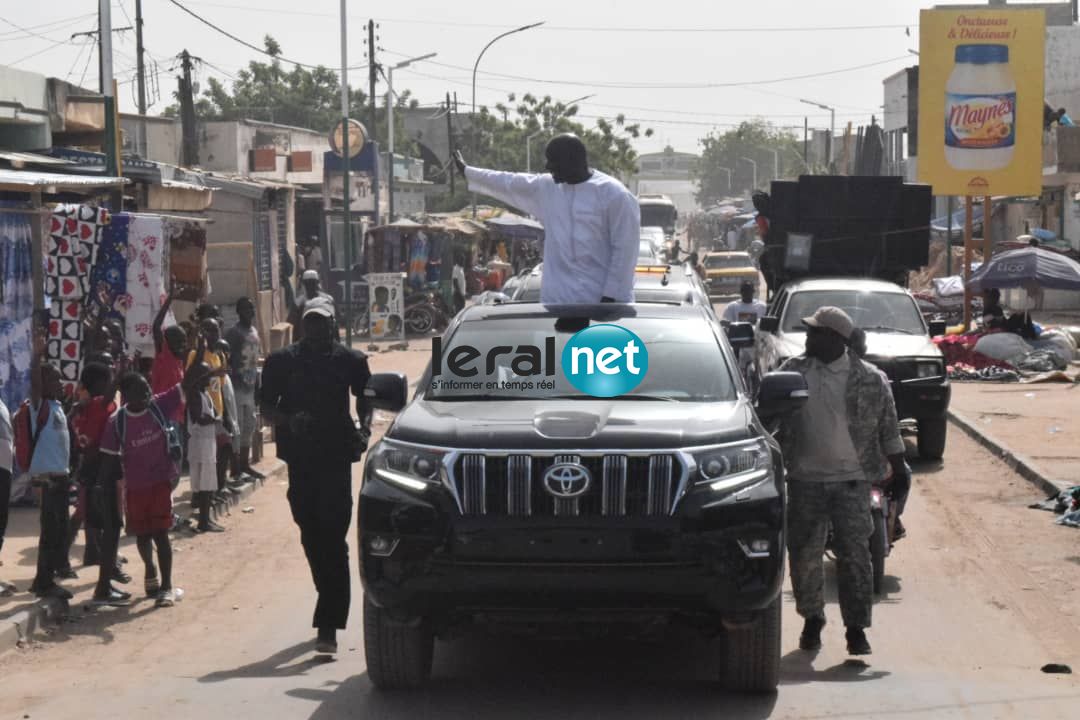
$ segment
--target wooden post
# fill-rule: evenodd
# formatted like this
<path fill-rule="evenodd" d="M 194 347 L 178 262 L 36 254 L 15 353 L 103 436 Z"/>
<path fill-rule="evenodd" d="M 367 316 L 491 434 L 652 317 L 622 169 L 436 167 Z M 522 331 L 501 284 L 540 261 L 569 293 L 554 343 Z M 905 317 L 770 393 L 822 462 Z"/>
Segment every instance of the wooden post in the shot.
<path fill-rule="evenodd" d="M 993 245 L 991 229 L 992 199 L 989 195 L 984 198 L 983 241 L 983 263 L 988 263 L 991 258 L 993 250 Z"/>
<path fill-rule="evenodd" d="M 964 280 L 964 327 L 965 331 L 971 330 L 972 314 L 972 295 L 968 287 L 970 281 L 973 246 L 973 198 L 969 196 L 965 198 L 964 258 L 963 272 Z"/>

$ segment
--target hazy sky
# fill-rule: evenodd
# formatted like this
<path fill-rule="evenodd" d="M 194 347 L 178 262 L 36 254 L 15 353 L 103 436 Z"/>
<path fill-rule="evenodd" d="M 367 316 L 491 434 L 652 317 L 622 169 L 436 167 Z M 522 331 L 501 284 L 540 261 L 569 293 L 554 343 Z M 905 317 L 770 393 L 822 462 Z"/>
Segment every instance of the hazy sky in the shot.
<path fill-rule="evenodd" d="M 755 0 L 742 2 L 690 0 L 551 0 L 541 3 L 500 0 L 401 0 L 375 3 L 350 0 L 349 66 L 365 64 L 366 19 L 376 18 L 380 61 L 388 63 L 436 51 L 438 58 L 395 72 L 396 90 L 410 89 L 422 104 L 435 104 L 454 91 L 465 110 L 471 101 L 471 68 L 484 44 L 504 30 L 537 21 L 548 25 L 502 39 L 485 54 L 478 77 L 477 103 L 494 104 L 511 92 L 547 95 L 566 102 L 590 94 L 596 96 L 579 104 L 582 122 L 621 113 L 656 131 L 654 138 L 637 143 L 639 152 L 657 151 L 669 143 L 679 150 L 696 151 L 700 137 L 758 115 L 778 125 L 801 126 L 807 113 L 812 127 L 828 127 L 828 112 L 799 103 L 801 97 L 837 107 L 837 123 L 868 124 L 871 114 L 881 115 L 883 78 L 916 62 L 908 50 L 918 48 L 918 10 L 933 4 L 924 0 Z M 5 0 L 0 4 L 0 62 L 97 88 L 97 54 L 89 39 L 69 36 L 96 28 L 97 0 L 54 0 L 48 3 Z M 263 34 L 273 34 L 289 59 L 340 68 L 338 0 L 180 0 L 187 7 L 240 38 L 261 47 Z M 175 56 L 184 48 L 204 60 L 197 77 L 227 78 L 259 55 L 210 29 L 165 0 L 144 0 L 145 42 L 157 83 L 155 113 L 169 103 L 176 84 Z M 116 35 L 115 64 L 123 111 L 134 111 L 135 33 Z M 133 24 L 135 0 L 113 0 L 113 27 Z M 349 72 L 353 84 L 367 88 L 366 69 Z"/>

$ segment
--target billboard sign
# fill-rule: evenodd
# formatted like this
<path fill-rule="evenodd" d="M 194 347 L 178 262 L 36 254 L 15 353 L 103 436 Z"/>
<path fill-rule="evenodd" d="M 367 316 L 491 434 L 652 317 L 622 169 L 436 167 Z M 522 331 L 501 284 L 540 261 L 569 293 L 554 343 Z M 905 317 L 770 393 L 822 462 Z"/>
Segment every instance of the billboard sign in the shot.
<path fill-rule="evenodd" d="M 1008 8 L 974 9 L 922 10 L 920 18 L 919 120 L 918 180 L 931 185 L 936 195 L 982 196 L 997 195 L 1038 195 L 1041 191 L 1045 48 L 1045 11 Z"/>

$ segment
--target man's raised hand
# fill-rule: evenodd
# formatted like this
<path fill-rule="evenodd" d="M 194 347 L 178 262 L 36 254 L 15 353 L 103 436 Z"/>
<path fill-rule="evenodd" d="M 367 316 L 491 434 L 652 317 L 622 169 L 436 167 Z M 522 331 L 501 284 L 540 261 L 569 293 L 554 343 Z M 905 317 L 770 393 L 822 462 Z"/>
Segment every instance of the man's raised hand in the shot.
<path fill-rule="evenodd" d="M 456 150 L 453 155 L 453 162 L 459 173 L 464 176 L 467 165 L 463 156 L 460 150 Z"/>

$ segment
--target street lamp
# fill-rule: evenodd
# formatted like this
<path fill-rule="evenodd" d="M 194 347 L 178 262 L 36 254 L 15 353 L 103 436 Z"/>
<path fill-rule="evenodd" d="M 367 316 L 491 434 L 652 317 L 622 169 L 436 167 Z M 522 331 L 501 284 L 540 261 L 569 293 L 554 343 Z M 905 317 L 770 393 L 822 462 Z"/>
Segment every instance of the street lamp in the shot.
<path fill-rule="evenodd" d="M 831 165 L 833 158 L 833 154 L 832 149 L 835 137 L 835 108 L 816 102 L 800 98 L 800 102 L 829 111 L 831 116 L 830 133 L 827 152 L 828 157 L 828 161 Z"/>
<path fill-rule="evenodd" d="M 472 121 L 474 124 L 474 146 L 473 151 L 476 152 L 477 135 L 475 134 L 476 112 L 476 76 L 480 62 L 487 50 L 496 42 L 504 37 L 543 25 L 545 21 L 539 22 L 519 27 L 501 34 L 492 39 L 482 50 L 476 60 L 472 76 Z M 476 193 L 472 193 L 472 212 L 474 220 L 477 216 Z"/>
<path fill-rule="evenodd" d="M 535 138 L 550 131 L 553 128 L 543 128 L 528 136 L 526 142 L 526 172 L 531 174 L 531 141 Z M 596 94 L 590 94 L 571 101 L 565 104 L 564 108 L 568 109 L 579 102 L 596 97 Z M 551 120 L 553 124 L 559 118 L 565 116 L 565 109 L 562 113 Z"/>
<path fill-rule="evenodd" d="M 728 192 L 730 193 L 732 190 L 732 169 L 725 167 L 718 167 L 717 169 L 723 171 L 727 174 L 727 178 Z"/>
<path fill-rule="evenodd" d="M 393 74 L 394 70 L 404 68 L 414 63 L 435 57 L 438 53 L 430 53 L 425 55 L 409 59 L 398 63 L 388 68 L 387 77 L 388 86 L 387 97 L 388 141 L 388 184 L 389 202 L 388 206 L 390 222 L 394 222 L 394 188 L 395 170 L 394 147 L 395 132 L 394 119 L 394 107 Z"/>
<path fill-rule="evenodd" d="M 752 159 L 743 157 L 739 159 L 751 164 L 753 169 L 753 174 L 752 191 L 757 190 L 757 163 Z"/>

